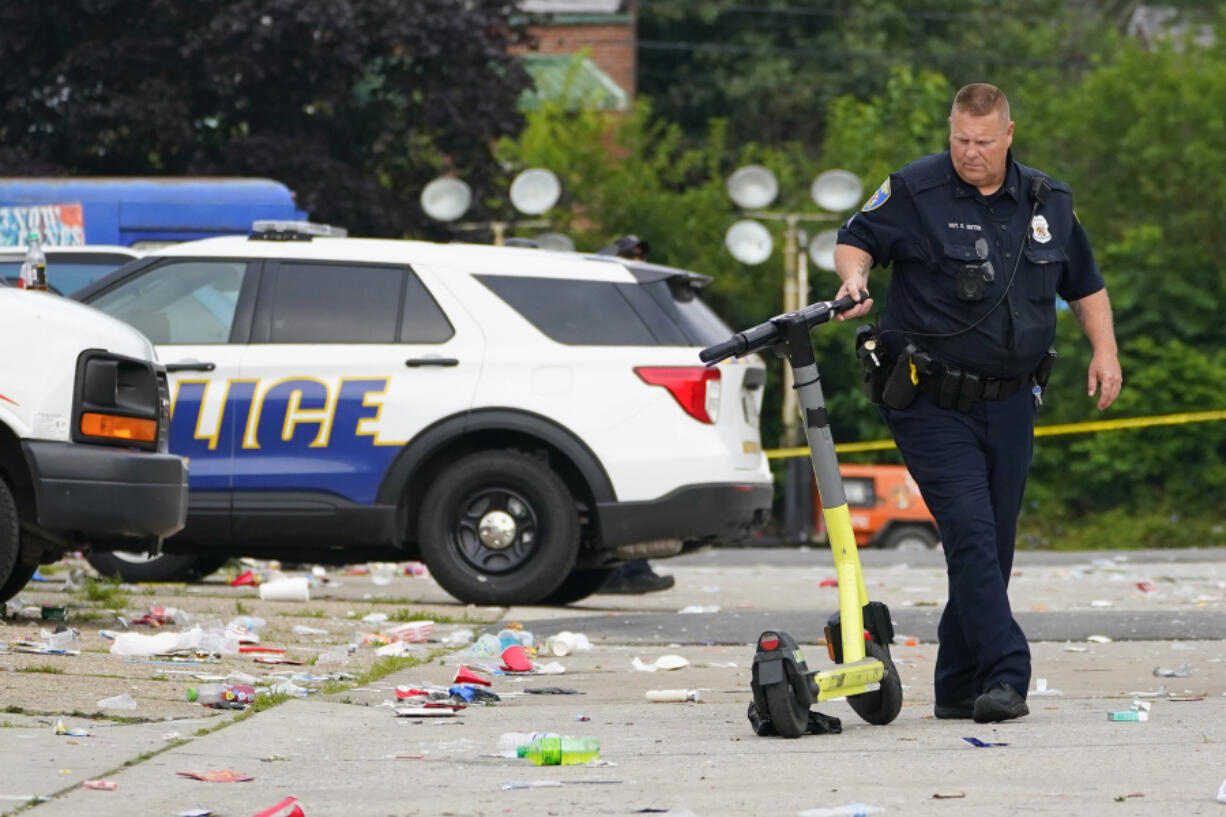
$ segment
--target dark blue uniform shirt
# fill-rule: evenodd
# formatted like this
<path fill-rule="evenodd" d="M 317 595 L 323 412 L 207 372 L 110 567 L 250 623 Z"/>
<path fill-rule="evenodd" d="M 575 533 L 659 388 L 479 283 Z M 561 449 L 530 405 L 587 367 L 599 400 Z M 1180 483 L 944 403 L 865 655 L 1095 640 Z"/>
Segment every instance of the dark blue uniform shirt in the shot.
<path fill-rule="evenodd" d="M 1008 378 L 1033 371 L 1055 337 L 1055 295 L 1072 302 L 1104 288 L 1087 236 L 1074 215 L 1069 187 L 1015 161 L 1009 152 L 1006 177 L 1000 189 L 988 197 L 956 175 L 949 152 L 924 157 L 893 173 L 861 209 L 839 230 L 838 241 L 869 252 L 876 266 L 894 265 L 881 327 L 888 355 L 896 356 L 908 340 L 939 359 L 984 375 Z M 984 283 L 982 300 L 968 302 L 957 295 L 956 280 L 962 267 L 990 262 L 994 279 Z M 1036 201 L 1034 184 L 1042 177 L 1052 187 L 1041 204 Z"/>

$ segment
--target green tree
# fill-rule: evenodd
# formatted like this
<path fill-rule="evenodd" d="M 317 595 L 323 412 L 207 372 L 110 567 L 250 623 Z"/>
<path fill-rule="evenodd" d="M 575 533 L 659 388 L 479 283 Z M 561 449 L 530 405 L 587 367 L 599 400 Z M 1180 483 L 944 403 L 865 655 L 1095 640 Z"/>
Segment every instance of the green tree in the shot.
<path fill-rule="evenodd" d="M 1009 88 L 1029 79 L 1059 89 L 1087 67 L 1092 53 L 1112 31 L 1122 30 L 1136 4 L 1119 0 L 1039 0 L 1022 5 L 1003 5 L 993 0 L 879 0 L 809 4 L 786 0 L 643 0 L 639 4 L 639 89 L 654 99 L 659 116 L 679 123 L 688 134 L 701 134 L 711 117 L 729 118 L 733 140 L 781 144 L 793 141 L 814 145 L 822 140 L 828 103 L 839 96 L 874 97 L 883 92 L 894 68 L 943 73 L 955 87 L 984 79 Z"/>
<path fill-rule="evenodd" d="M 507 50 L 520 36 L 508 22 L 515 6 L 510 0 L 471 0 L 460 5 L 446 0 L 204 0 L 185 4 L 168 0 L 47 0 L 0 5 L 0 94 L 4 114 L 0 130 L 0 170 L 6 174 L 57 173 L 72 175 L 268 175 L 290 184 L 312 216 L 347 225 L 354 233 L 393 236 L 433 229 L 415 202 L 421 187 L 443 167 L 454 167 L 480 189 L 492 189 L 501 172 L 489 153 L 489 139 L 518 131 L 517 97 L 530 80 Z"/>

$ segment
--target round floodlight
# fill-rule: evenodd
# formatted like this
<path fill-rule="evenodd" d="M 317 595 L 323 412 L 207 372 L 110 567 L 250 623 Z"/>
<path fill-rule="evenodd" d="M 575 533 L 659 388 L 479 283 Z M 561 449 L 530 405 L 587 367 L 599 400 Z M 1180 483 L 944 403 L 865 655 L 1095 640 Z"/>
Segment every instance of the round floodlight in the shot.
<path fill-rule="evenodd" d="M 514 179 L 510 187 L 510 198 L 513 205 L 519 212 L 529 215 L 543 214 L 554 206 L 560 197 L 561 185 L 557 176 L 551 171 L 541 168 L 531 168 L 523 171 Z"/>
<path fill-rule="evenodd" d="M 572 252 L 576 249 L 573 240 L 564 234 L 552 232 L 538 235 L 535 240 L 539 248 L 553 251 L 564 252 Z"/>
<path fill-rule="evenodd" d="M 820 268 L 827 271 L 836 271 L 834 256 L 837 244 L 838 229 L 829 229 L 819 233 L 809 245 L 808 250 L 810 258 Z"/>
<path fill-rule="evenodd" d="M 735 259 L 747 265 L 758 265 L 770 257 L 773 247 L 772 237 L 768 229 L 759 222 L 752 220 L 739 220 L 727 230 L 725 237 L 725 246 Z"/>
<path fill-rule="evenodd" d="M 736 205 L 744 209 L 758 209 L 771 205 L 778 193 L 778 185 L 775 175 L 768 169 L 759 165 L 749 165 L 738 169 L 731 174 L 726 183 L 727 192 Z"/>
<path fill-rule="evenodd" d="M 470 187 L 462 180 L 452 177 L 439 177 L 430 182 L 422 191 L 420 199 L 423 210 L 430 217 L 439 221 L 452 221 L 462 216 L 468 209 L 472 201 L 472 193 Z"/>
<path fill-rule="evenodd" d="M 851 172 L 844 170 L 830 170 L 817 175 L 811 187 L 811 195 L 815 203 L 827 211 L 840 212 L 854 208 L 862 203 L 863 188 L 859 178 Z"/>

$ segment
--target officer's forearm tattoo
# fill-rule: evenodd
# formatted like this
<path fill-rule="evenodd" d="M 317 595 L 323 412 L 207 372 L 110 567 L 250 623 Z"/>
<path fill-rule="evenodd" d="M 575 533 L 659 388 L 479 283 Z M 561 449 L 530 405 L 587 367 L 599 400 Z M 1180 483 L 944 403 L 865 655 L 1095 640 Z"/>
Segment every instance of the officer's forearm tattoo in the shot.
<path fill-rule="evenodd" d="M 862 282 L 866 282 L 871 269 L 871 259 L 865 258 L 858 258 L 852 263 L 854 264 L 853 273 L 861 278 Z"/>
<path fill-rule="evenodd" d="M 1079 324 L 1084 328 L 1085 324 L 1084 309 L 1083 305 L 1077 301 L 1069 302 L 1069 307 L 1078 321 Z"/>

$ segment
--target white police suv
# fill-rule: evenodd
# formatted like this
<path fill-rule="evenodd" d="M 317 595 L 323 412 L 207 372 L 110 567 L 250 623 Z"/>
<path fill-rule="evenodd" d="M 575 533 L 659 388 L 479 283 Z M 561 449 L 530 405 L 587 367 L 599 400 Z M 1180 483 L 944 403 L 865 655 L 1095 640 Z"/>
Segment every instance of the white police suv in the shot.
<path fill-rule="evenodd" d="M 421 558 L 447 592 L 469 603 L 566 603 L 592 594 L 618 563 L 631 559 L 667 557 L 706 543 L 734 541 L 767 519 L 773 490 L 757 427 L 766 370 L 756 358 L 704 368 L 696 351 L 732 334 L 698 296 L 707 277 L 620 258 L 532 249 L 318 236 L 307 225 L 259 225 L 250 237 L 217 238 L 166 247 L 81 290 L 76 297 L 135 326 L 153 340 L 170 375 L 173 406 L 170 449 L 189 461 L 190 493 L 187 526 L 157 559 L 129 562 L 102 553 L 100 566 L 132 579 L 162 579 L 209 572 L 231 555 L 338 564 L 369 559 Z"/>

